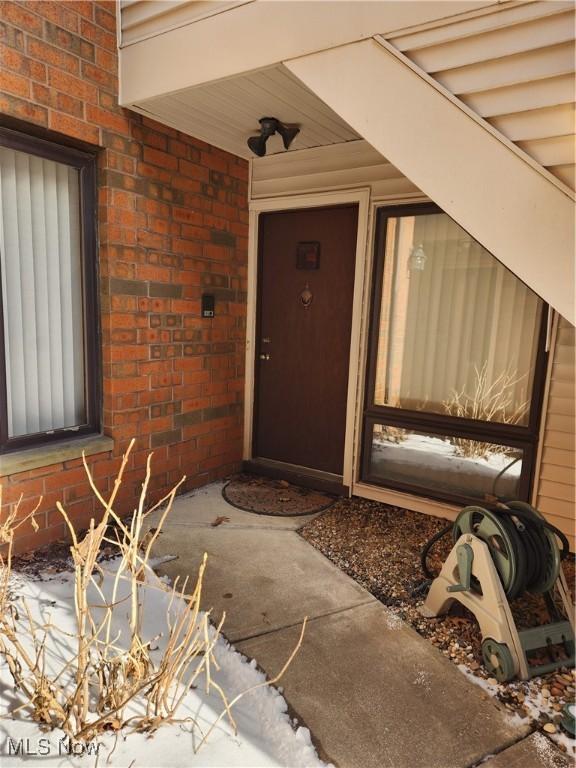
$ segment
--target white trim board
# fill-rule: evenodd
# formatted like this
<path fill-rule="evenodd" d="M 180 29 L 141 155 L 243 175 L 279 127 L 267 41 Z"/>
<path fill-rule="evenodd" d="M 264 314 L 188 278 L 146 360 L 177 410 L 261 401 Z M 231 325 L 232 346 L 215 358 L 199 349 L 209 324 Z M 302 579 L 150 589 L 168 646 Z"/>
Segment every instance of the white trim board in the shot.
<path fill-rule="evenodd" d="M 379 33 L 386 34 L 423 24 L 455 18 L 462 14 L 498 7 L 498 0 L 389 0 L 376 2 L 368 0 L 342 0 L 338 2 L 272 2 L 263 0 L 233 6 L 224 12 L 166 31 L 167 14 L 158 26 L 158 34 L 120 49 L 121 73 L 121 106 L 132 107 L 155 97 L 274 65 L 283 60 L 334 47 Z"/>
<path fill-rule="evenodd" d="M 559 318 L 557 313 L 554 313 L 553 317 L 549 319 L 547 352 L 548 356 L 544 388 L 540 413 L 540 421 L 538 433 L 538 440 L 536 456 L 534 465 L 532 494 L 530 502 L 533 506 L 537 506 L 540 491 L 542 460 L 543 456 L 548 412 L 550 401 L 550 391 L 555 360 L 555 353 L 558 334 Z"/>
<path fill-rule="evenodd" d="M 455 520 L 462 507 L 455 506 L 448 503 L 385 488 L 356 482 L 353 487 L 353 494 L 360 497 L 433 516 Z"/>
<path fill-rule="evenodd" d="M 370 188 L 357 189 L 250 201 L 249 228 L 246 363 L 243 459 L 252 460 L 254 399 L 255 391 L 255 355 L 257 347 L 256 328 L 258 247 L 258 218 L 260 213 L 348 204 L 358 204 L 358 223 L 356 247 L 354 286 L 346 416 L 346 425 L 343 467 L 343 484 L 351 488 L 353 480 L 354 448 L 357 398 L 357 385 L 360 369 L 361 332 L 366 273 L 365 269 L 370 198 Z"/>

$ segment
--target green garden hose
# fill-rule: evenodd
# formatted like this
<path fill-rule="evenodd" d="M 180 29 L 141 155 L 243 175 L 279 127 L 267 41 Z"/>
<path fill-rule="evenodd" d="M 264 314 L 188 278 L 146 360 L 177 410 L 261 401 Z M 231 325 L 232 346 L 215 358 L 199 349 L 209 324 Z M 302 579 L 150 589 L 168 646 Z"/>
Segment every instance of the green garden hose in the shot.
<path fill-rule="evenodd" d="M 569 555 L 569 542 L 563 532 L 545 520 L 539 511 L 524 502 L 512 501 L 506 504 L 466 507 L 459 514 L 455 522 L 440 530 L 424 546 L 421 553 L 422 569 L 427 579 L 435 578 L 426 564 L 432 547 L 451 531 L 455 542 L 464 533 L 472 533 L 485 541 L 489 548 L 507 596 L 511 601 L 526 591 L 536 594 L 544 594 L 552 588 L 558 576 L 561 560 Z M 562 542 L 562 550 L 558 549 L 557 538 Z"/>

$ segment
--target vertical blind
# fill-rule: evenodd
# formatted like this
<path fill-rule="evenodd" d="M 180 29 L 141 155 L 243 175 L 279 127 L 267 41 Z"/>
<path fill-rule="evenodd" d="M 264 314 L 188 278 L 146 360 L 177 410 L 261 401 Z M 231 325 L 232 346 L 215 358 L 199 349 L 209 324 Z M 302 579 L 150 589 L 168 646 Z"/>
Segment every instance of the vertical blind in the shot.
<path fill-rule="evenodd" d="M 496 409 L 490 420 L 527 424 L 542 303 L 536 295 L 448 216 L 442 213 L 389 219 L 384 268 L 376 385 L 376 404 L 442 413 L 454 413 L 454 396 L 471 412 L 460 414 L 471 418 L 475 400 L 485 395 L 487 407 L 491 397 Z M 486 417 L 488 407 L 479 410 Z"/>
<path fill-rule="evenodd" d="M 79 170 L 64 164 L 0 146 L 0 253 L 9 438 L 77 426 L 86 422 L 84 368 L 80 206 L 79 193 Z"/>

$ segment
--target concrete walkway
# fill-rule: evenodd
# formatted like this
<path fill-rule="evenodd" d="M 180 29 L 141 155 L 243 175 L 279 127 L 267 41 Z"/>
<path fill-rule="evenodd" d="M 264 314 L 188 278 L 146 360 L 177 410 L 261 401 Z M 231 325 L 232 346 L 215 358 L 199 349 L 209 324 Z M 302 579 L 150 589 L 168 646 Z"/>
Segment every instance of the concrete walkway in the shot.
<path fill-rule="evenodd" d="M 226 611 L 224 633 L 246 656 L 253 657 L 271 677 L 281 668 L 297 640 L 303 616 L 310 619 L 302 649 L 281 682 L 285 696 L 297 717 L 309 727 L 322 758 L 342 768 L 466 768 L 496 754 L 486 765 L 507 766 L 507 749 L 511 760 L 521 757 L 523 768 L 561 768 L 569 763 L 554 749 L 555 762 L 551 764 L 543 751 L 531 747 L 528 727 L 514 720 L 488 695 L 472 683 L 434 648 L 300 537 L 296 531 L 308 518 L 285 518 L 257 515 L 232 508 L 222 497 L 219 483 L 177 500 L 154 553 L 179 557 L 162 568 L 169 577 L 195 575 L 204 552 L 209 554 L 203 602 L 205 608 L 212 607 L 216 621 Z M 219 517 L 229 518 L 214 528 L 211 524 Z"/>

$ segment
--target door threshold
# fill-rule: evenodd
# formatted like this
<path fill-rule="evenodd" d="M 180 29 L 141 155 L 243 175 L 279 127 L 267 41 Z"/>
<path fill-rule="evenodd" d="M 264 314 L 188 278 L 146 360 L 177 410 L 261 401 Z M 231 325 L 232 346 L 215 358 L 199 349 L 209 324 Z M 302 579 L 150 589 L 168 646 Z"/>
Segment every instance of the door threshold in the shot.
<path fill-rule="evenodd" d="M 343 496 L 349 496 L 349 488 L 343 484 L 343 476 L 315 469 L 264 458 L 254 458 L 243 462 L 243 471 L 252 474 L 256 474 L 280 480 L 285 480 L 293 484 L 336 495 Z"/>

